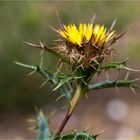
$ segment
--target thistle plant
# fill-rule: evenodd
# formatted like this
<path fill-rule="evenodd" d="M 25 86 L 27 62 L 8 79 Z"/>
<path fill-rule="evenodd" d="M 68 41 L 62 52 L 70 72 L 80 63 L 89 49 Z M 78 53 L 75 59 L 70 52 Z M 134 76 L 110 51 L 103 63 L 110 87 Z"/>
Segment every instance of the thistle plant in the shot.
<path fill-rule="evenodd" d="M 42 112 L 39 112 L 37 121 L 37 125 L 39 130 L 39 139 L 44 139 L 48 140 L 51 139 L 58 140 L 69 139 L 73 140 L 80 139 L 91 140 L 95 140 L 98 135 L 94 135 L 89 132 L 85 130 L 81 132 L 70 132 L 64 135 L 62 132 L 68 121 L 72 115 L 75 109 L 80 102 L 81 98 L 85 97 L 88 91 L 93 91 L 96 89 L 108 88 L 117 87 L 127 87 L 133 90 L 137 87 L 134 82 L 137 80 L 120 79 L 122 80 L 115 79 L 111 81 L 107 80 L 102 82 L 96 83 L 91 83 L 92 79 L 96 76 L 100 75 L 103 71 L 107 71 L 111 69 L 116 69 L 118 70 L 123 69 L 127 71 L 137 71 L 130 68 L 126 65 L 127 59 L 121 62 L 117 62 L 113 61 L 110 62 L 106 61 L 113 57 L 113 50 L 112 45 L 127 32 L 122 32 L 121 34 L 117 34 L 117 33 L 113 28 L 115 24 L 115 19 L 112 24 L 108 30 L 104 25 L 97 24 L 93 24 L 93 22 L 87 23 L 80 23 L 79 25 L 71 24 L 65 25 L 61 23 L 59 28 L 53 30 L 57 33 L 59 37 L 56 41 L 54 47 L 50 47 L 46 44 L 41 42 L 37 45 L 27 42 L 26 43 L 32 47 L 39 48 L 55 55 L 59 58 L 59 67 L 57 68 L 55 73 L 51 72 L 43 66 L 42 60 L 40 65 L 35 66 L 24 64 L 17 62 L 15 63 L 17 64 L 30 69 L 34 71 L 31 73 L 37 72 L 41 74 L 45 78 L 45 82 L 41 85 L 44 86 L 49 80 L 54 86 L 53 91 L 60 90 L 61 97 L 65 97 L 67 101 L 67 112 L 61 124 L 56 133 L 52 134 L 48 126 L 48 122 L 45 118 Z M 70 70 L 69 74 L 65 74 L 62 70 L 62 68 L 65 63 Z M 71 82 L 76 84 L 76 90 L 73 90 Z"/>

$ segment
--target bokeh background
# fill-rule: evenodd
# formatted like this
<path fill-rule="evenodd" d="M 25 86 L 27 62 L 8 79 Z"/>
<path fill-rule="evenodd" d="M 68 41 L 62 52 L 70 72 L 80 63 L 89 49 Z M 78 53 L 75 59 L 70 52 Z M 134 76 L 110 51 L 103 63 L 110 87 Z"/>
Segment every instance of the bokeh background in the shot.
<path fill-rule="evenodd" d="M 65 109 L 61 108 L 65 105 L 65 99 L 55 103 L 56 95 L 51 92 L 52 88 L 50 84 L 39 89 L 39 86 L 45 81 L 38 73 L 31 76 L 26 76 L 30 71 L 18 66 L 13 63 L 17 61 L 29 64 L 38 64 L 40 60 L 40 50 L 31 48 L 22 41 L 26 41 L 36 43 L 40 40 L 48 43 L 51 48 L 53 45 L 53 40 L 57 39 L 57 35 L 50 27 L 58 28 L 58 22 L 56 14 L 58 10 L 61 20 L 64 24 L 72 23 L 89 22 L 93 14 L 96 13 L 96 23 L 105 24 L 108 28 L 115 17 L 117 19 L 117 23 L 115 29 L 119 33 L 127 29 L 127 34 L 114 45 L 115 51 L 116 49 L 114 58 L 117 60 L 123 60 L 129 57 L 131 59 L 127 62 L 133 69 L 140 69 L 140 24 L 140 1 L 86 1 L 27 1 L 17 2 L 11 1 L 0 1 L 0 139 L 32 139 L 36 137 L 36 131 L 30 130 L 28 129 L 30 125 L 27 121 L 28 119 L 36 117 L 36 108 L 42 108 L 47 116 L 52 112 L 55 112 L 50 121 L 51 128 L 55 131 L 56 130 L 65 114 Z M 109 139 L 116 140 L 123 139 L 123 140 L 140 138 L 140 99 L 139 90 L 136 90 L 136 95 L 129 89 L 121 88 L 123 89 L 108 89 L 95 91 L 88 94 L 88 98 L 83 99 L 83 100 L 76 110 L 75 113 L 70 120 L 65 130 L 72 129 L 82 130 L 88 127 L 94 134 L 104 130 L 99 139 Z M 48 53 L 45 56 L 45 64 L 49 70 L 55 70 L 55 66 L 57 62 L 57 58 Z M 105 76 L 100 76 L 93 80 L 99 81 L 104 80 L 109 76 L 109 79 L 115 79 L 117 71 L 110 71 L 108 74 L 104 73 Z M 140 73 L 131 72 L 129 78 L 132 79 L 139 77 Z M 126 73 L 120 70 L 118 78 L 123 79 Z"/>

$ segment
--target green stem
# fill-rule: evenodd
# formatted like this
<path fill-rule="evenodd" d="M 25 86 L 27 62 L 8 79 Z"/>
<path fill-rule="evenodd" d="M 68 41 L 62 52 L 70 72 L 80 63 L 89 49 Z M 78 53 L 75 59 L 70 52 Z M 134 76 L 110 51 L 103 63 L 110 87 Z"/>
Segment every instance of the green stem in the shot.
<path fill-rule="evenodd" d="M 58 135 L 60 135 L 61 131 L 62 132 L 68 121 L 72 115 L 81 98 L 86 92 L 86 88 L 81 86 L 82 85 L 78 85 L 77 88 L 77 89 L 70 103 L 70 105 L 65 117 L 60 126 L 58 130 L 55 135 L 56 138 Z"/>

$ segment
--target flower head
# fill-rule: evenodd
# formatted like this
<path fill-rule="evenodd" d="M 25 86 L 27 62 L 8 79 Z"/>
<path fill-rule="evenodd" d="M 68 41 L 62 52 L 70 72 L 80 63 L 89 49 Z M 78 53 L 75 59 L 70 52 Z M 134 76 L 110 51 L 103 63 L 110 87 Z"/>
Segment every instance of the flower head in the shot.
<path fill-rule="evenodd" d="M 93 66 L 93 67 L 97 66 L 97 63 L 100 64 L 108 54 L 111 54 L 112 50 L 110 46 L 119 38 L 120 38 L 120 36 L 116 36 L 116 32 L 112 30 L 112 26 L 109 31 L 104 25 L 100 25 L 98 24 L 94 25 L 90 23 L 87 24 L 83 23 L 85 24 L 80 23 L 77 27 L 75 24 L 63 25 L 63 27 L 58 29 L 57 31 L 60 36 L 60 41 L 57 46 L 57 50 L 63 54 L 70 60 L 70 63 L 73 67 L 73 63 L 76 67 L 78 66 L 87 67 L 85 68 L 89 67 Z"/>
<path fill-rule="evenodd" d="M 77 26 L 73 24 L 71 24 L 67 26 L 65 26 L 65 24 L 63 29 L 58 29 L 58 32 L 63 39 L 64 37 L 64 39 L 72 44 L 77 45 L 82 47 L 82 44 L 90 41 L 91 39 L 91 43 L 97 46 L 98 47 L 102 46 L 102 44 L 110 40 L 115 34 L 115 32 L 114 31 L 110 32 L 107 32 L 107 30 L 104 26 L 103 24 L 102 26 L 98 25 L 93 26 L 93 24 L 87 23 L 89 24 L 84 24 L 80 23 L 79 26 Z"/>

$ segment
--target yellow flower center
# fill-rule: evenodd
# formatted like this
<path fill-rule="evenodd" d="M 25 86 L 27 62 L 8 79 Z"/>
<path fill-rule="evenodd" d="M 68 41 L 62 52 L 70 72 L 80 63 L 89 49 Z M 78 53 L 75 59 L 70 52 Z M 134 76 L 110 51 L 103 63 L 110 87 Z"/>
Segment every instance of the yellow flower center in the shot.
<path fill-rule="evenodd" d="M 98 25 L 93 26 L 92 24 L 88 23 L 89 24 L 84 24 L 80 23 L 79 26 L 74 25 L 76 24 L 71 24 L 67 26 L 64 25 L 64 29 L 59 29 L 57 30 L 58 32 L 61 36 L 63 38 L 69 42 L 76 45 L 83 46 L 80 44 L 87 42 L 91 39 L 92 43 L 93 44 L 99 47 L 100 46 L 104 43 L 108 41 L 113 38 L 115 34 L 114 35 L 115 31 L 107 32 L 107 28 L 104 27 L 104 25 L 101 26 L 97 24 Z"/>

